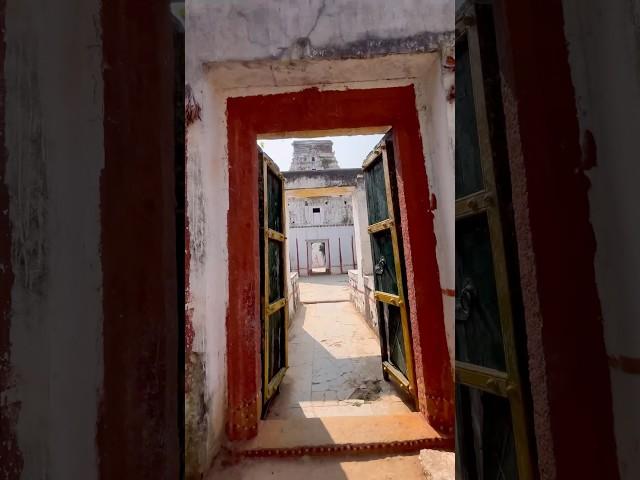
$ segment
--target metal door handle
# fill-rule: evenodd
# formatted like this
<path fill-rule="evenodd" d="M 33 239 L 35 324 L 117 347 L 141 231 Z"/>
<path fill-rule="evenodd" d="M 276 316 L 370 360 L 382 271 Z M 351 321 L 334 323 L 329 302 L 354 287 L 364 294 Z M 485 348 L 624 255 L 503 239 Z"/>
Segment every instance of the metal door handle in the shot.
<path fill-rule="evenodd" d="M 379 260 L 375 266 L 374 270 L 377 275 L 383 275 L 386 264 L 386 260 L 382 255 Z"/>

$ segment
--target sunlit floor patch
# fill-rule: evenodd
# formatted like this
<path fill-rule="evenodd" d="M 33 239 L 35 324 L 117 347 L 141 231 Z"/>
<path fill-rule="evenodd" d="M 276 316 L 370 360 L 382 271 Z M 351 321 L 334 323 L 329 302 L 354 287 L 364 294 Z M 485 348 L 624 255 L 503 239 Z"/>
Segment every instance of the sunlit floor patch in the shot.
<path fill-rule="evenodd" d="M 392 385 L 382 378 L 380 350 L 378 338 L 365 322 L 361 315 L 350 302 L 339 301 L 335 302 L 303 304 L 294 320 L 289 333 L 289 368 L 267 417 L 271 419 L 297 418 L 308 417 L 391 415 L 412 412 Z M 322 289 L 324 294 L 339 298 L 345 288 L 340 279 L 325 279 L 320 283 L 301 282 L 301 287 L 307 298 L 316 299 L 314 289 Z"/>

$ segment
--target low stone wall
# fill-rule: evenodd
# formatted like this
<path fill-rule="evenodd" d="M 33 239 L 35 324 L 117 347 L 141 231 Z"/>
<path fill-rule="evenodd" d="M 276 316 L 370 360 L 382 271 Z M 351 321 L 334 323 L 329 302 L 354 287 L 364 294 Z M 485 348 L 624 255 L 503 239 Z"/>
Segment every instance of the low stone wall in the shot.
<path fill-rule="evenodd" d="M 367 323 L 377 336 L 379 336 L 378 322 L 376 304 L 374 296 L 374 281 L 373 276 L 367 275 L 362 276 L 358 270 L 349 270 L 348 274 L 349 278 L 349 285 L 351 301 L 359 312 L 363 315 Z"/>
<path fill-rule="evenodd" d="M 290 272 L 290 278 L 288 296 L 289 320 L 289 326 L 290 326 L 300 304 L 299 276 L 297 272 Z"/>

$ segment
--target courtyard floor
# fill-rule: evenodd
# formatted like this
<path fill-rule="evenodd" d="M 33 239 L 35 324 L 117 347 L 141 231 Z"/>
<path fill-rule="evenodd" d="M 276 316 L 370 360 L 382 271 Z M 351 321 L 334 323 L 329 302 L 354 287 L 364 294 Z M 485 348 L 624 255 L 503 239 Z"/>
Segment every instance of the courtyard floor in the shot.
<path fill-rule="evenodd" d="M 295 317 L 289 332 L 289 368 L 280 387 L 280 392 L 273 401 L 268 415 L 268 419 L 307 418 L 347 416 L 395 415 L 412 412 L 394 387 L 383 379 L 378 338 L 349 300 L 348 280 L 346 275 L 328 275 L 300 278 L 300 295 L 302 304 Z"/>
<path fill-rule="evenodd" d="M 310 457 L 275 459 L 245 459 L 237 464 L 220 470 L 213 470 L 206 480 L 265 480 L 269 479 L 288 480 L 392 480 L 400 479 L 407 480 L 424 480 L 425 476 L 418 453 L 402 455 L 386 455 L 347 457 L 332 456 L 328 457 Z"/>
<path fill-rule="evenodd" d="M 383 379 L 378 338 L 349 300 L 347 275 L 300 277 L 301 304 L 289 331 L 289 368 L 280 387 L 280 391 L 273 401 L 267 418 L 262 421 L 256 438 L 235 445 L 236 454 L 220 455 L 206 480 L 263 480 L 267 479 L 292 480 L 393 480 L 401 478 L 407 480 L 423 480 L 426 476 L 418 453 L 382 452 L 367 454 L 359 446 L 393 444 L 439 438 L 438 434 L 426 423 L 422 414 L 412 412 L 392 385 Z M 345 455 L 339 452 L 319 456 L 301 455 L 299 451 L 328 446 L 347 446 L 357 454 Z M 259 452 L 258 458 L 243 457 L 236 452 Z M 298 452 L 292 456 L 277 454 L 272 452 Z"/>

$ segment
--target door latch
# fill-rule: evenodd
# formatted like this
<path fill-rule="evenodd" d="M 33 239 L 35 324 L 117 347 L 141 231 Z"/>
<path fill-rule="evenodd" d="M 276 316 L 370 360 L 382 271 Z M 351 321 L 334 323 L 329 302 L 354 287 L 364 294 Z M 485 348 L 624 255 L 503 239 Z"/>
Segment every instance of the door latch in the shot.
<path fill-rule="evenodd" d="M 386 261 L 384 257 L 385 256 L 381 256 L 374 268 L 375 273 L 378 275 L 383 275 L 386 264 Z"/>

